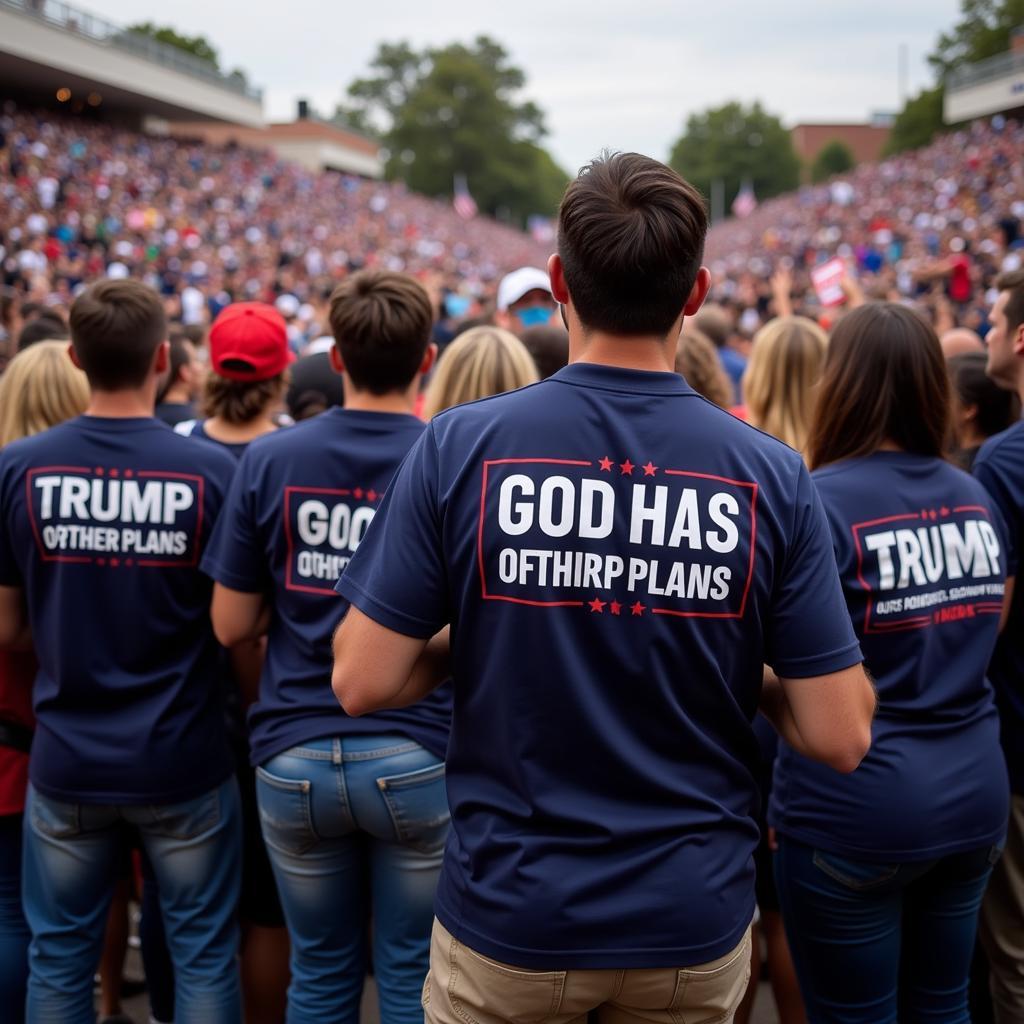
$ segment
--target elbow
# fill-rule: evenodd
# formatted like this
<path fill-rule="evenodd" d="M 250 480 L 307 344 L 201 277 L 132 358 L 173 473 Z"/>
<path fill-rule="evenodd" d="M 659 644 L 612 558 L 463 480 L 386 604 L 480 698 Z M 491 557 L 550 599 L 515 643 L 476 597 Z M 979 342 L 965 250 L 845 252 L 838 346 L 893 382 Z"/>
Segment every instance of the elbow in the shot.
<path fill-rule="evenodd" d="M 355 684 L 351 673 L 346 671 L 344 666 L 336 662 L 332 675 L 331 686 L 335 697 L 347 715 L 351 717 L 359 717 L 368 713 L 374 709 L 366 698 L 365 694 L 360 692 L 361 688 Z"/>
<path fill-rule="evenodd" d="M 869 727 L 861 730 L 849 737 L 847 741 L 841 746 L 832 751 L 825 762 L 836 771 L 843 774 L 849 774 L 855 771 L 869 752 L 871 745 L 871 733 Z"/>
<path fill-rule="evenodd" d="M 245 632 L 232 623 L 223 621 L 213 617 L 212 622 L 214 634 L 219 644 L 226 648 L 230 648 L 244 641 L 249 638 Z"/>

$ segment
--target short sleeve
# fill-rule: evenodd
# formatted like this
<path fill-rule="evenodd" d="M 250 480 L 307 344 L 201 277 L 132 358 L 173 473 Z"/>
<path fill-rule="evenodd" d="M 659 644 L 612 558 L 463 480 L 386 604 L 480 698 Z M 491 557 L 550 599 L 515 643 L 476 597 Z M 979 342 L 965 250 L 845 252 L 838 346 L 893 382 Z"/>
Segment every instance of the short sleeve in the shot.
<path fill-rule="evenodd" d="M 818 494 L 805 467 L 800 465 L 792 529 L 780 577 L 776 580 L 766 642 L 766 661 L 780 677 L 803 678 L 832 673 L 859 663 L 863 660 L 843 593 L 836 562 L 832 535 Z"/>
<path fill-rule="evenodd" d="M 234 590 L 250 593 L 263 593 L 270 589 L 271 581 L 267 567 L 267 560 L 259 533 L 256 510 L 256 494 L 255 485 L 258 479 L 251 453 L 245 452 L 235 473 L 220 511 L 201 564 L 202 571 L 219 583 Z"/>
<path fill-rule="evenodd" d="M 398 470 L 372 522 L 335 589 L 370 618 L 388 628 L 408 636 L 429 638 L 451 620 L 442 543 L 442 516 L 439 504 L 439 457 L 432 427 L 427 427 Z"/>
<path fill-rule="evenodd" d="M 12 506 L 12 495 L 16 492 L 10 484 L 11 467 L 0 462 L 0 586 L 17 587 L 22 586 L 22 574 L 21 569 L 15 557 L 16 546 L 11 533 L 13 526 L 15 510 Z"/>
<path fill-rule="evenodd" d="M 977 481 L 983 486 L 995 504 L 1005 525 L 1007 572 L 1008 577 L 1017 575 L 1019 555 L 1018 545 L 1024 532 L 1024 507 L 1012 492 L 1009 478 L 987 459 L 977 459 L 974 464 L 972 472 Z"/>

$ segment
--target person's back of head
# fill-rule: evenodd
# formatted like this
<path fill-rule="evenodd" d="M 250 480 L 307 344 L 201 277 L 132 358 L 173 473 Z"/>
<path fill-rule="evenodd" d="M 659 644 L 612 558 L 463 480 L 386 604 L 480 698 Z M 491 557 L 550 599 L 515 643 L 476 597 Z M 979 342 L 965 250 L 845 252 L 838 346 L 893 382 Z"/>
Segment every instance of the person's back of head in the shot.
<path fill-rule="evenodd" d="M 986 371 L 987 355 L 984 351 L 959 354 L 946 359 L 955 400 L 956 412 L 969 418 L 978 442 L 1005 430 L 1020 419 L 1021 405 L 1019 397 L 1012 391 L 1002 388 L 988 376 Z M 958 432 L 961 426 L 957 423 Z"/>
<path fill-rule="evenodd" d="M 528 350 L 516 335 L 500 327 L 478 327 L 459 335 L 444 351 L 427 391 L 424 406 L 424 416 L 429 419 L 440 412 L 457 405 L 524 387 L 539 380 L 536 366 Z"/>
<path fill-rule="evenodd" d="M 730 381 L 722 366 L 714 344 L 702 333 L 694 328 L 688 328 L 680 334 L 676 349 L 675 369 L 697 393 L 723 408 L 729 408 L 733 403 L 733 389 Z"/>
<path fill-rule="evenodd" d="M 944 357 L 948 360 L 960 355 L 970 353 L 984 353 L 985 349 L 984 343 L 977 333 L 967 328 L 958 327 L 945 331 L 940 338 L 940 344 Z"/>
<path fill-rule="evenodd" d="M 940 457 L 945 450 L 950 424 L 950 382 L 938 338 L 931 326 L 916 313 L 899 304 L 886 302 L 865 304 L 846 314 L 838 323 L 829 342 L 808 449 L 812 469 L 836 461 L 868 455 L 889 444 L 909 453 Z"/>
<path fill-rule="evenodd" d="M 806 447 L 813 416 L 815 397 L 814 389 L 820 378 L 829 341 L 824 331 L 812 321 L 804 317 L 788 316 L 771 320 L 756 335 L 750 360 L 742 380 L 743 397 L 750 423 L 783 441 L 801 453 Z"/>
<path fill-rule="evenodd" d="M 664 164 L 636 153 L 617 153 L 596 160 L 586 166 L 566 190 L 559 211 L 558 252 L 571 305 L 585 333 L 598 332 L 610 335 L 666 337 L 681 317 L 700 270 L 708 224 L 703 199 L 695 189 Z"/>
<path fill-rule="evenodd" d="M 541 379 L 546 379 L 568 364 L 569 352 L 569 336 L 564 327 L 546 324 L 527 328 L 518 335 L 534 360 Z"/>
<path fill-rule="evenodd" d="M 167 322 L 163 306 L 156 292 L 140 282 L 129 279 L 106 279 L 87 288 L 73 303 L 70 315 L 72 346 L 77 363 L 85 373 L 93 391 L 113 392 L 138 390 L 145 386 L 151 376 L 156 377 L 162 368 L 156 365 L 156 355 L 167 336 Z"/>
<path fill-rule="evenodd" d="M 88 404 L 89 390 L 85 375 L 71 363 L 65 341 L 41 341 L 15 356 L 0 379 L 0 448 L 18 439 L 36 434 L 84 412 Z"/>
<path fill-rule="evenodd" d="M 67 325 L 55 315 L 45 314 L 34 318 L 27 322 L 18 334 L 16 346 L 18 352 L 24 351 L 31 346 L 43 341 L 52 340 L 63 341 L 68 339 L 70 335 Z"/>
<path fill-rule="evenodd" d="M 716 304 L 706 304 L 694 317 L 693 326 L 710 340 L 716 348 L 720 349 L 726 346 L 733 332 L 733 320 L 729 313 L 723 306 Z"/>
<path fill-rule="evenodd" d="M 379 396 L 406 391 L 419 374 L 430 368 L 423 365 L 429 349 L 433 320 L 432 304 L 426 290 L 413 277 L 390 271 L 361 271 L 344 280 L 331 294 L 329 319 L 332 333 L 335 339 L 336 369 L 342 370 L 355 390 Z"/>

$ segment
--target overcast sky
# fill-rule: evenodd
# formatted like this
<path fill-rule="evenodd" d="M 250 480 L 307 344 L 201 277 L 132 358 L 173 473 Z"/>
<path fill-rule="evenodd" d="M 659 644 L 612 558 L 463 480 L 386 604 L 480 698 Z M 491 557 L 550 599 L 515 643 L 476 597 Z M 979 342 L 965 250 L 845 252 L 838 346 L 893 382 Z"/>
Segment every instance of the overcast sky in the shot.
<path fill-rule="evenodd" d="M 567 170 L 573 170 L 604 147 L 637 150 L 665 160 L 689 113 L 733 99 L 759 101 L 787 123 L 865 120 L 873 112 L 899 108 L 898 52 L 906 44 L 911 94 L 931 82 L 925 58 L 940 32 L 955 24 L 960 0 L 706 0 L 699 5 L 690 0 L 475 0 L 340 0 L 218 0 L 82 0 L 82 5 L 121 24 L 145 19 L 168 24 L 187 34 L 204 33 L 218 49 L 226 68 L 241 67 L 264 92 L 266 114 L 272 119 L 291 119 L 297 97 L 309 97 L 318 111 L 329 114 L 348 83 L 365 70 L 380 41 L 409 40 L 414 46 L 439 45 L 487 33 L 501 42 L 528 77 L 524 94 L 546 111 L 550 149 Z"/>

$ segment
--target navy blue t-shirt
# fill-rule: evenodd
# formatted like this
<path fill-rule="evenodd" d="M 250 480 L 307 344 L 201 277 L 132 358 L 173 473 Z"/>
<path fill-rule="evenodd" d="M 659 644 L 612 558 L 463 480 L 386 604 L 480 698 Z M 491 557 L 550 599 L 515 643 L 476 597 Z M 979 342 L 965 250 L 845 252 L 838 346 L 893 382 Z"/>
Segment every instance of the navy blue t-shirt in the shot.
<path fill-rule="evenodd" d="M 217 651 L 209 619 L 210 583 L 197 567 L 234 470 L 234 459 L 210 446 L 194 444 L 154 418 L 121 419 L 81 416 L 39 435 L 13 443 L 0 452 L 0 584 L 24 588 L 39 670 L 33 693 L 38 722 L 30 765 L 31 783 L 51 798 L 83 803 L 166 803 L 186 800 L 220 784 L 232 771 L 224 730 Z"/>
<path fill-rule="evenodd" d="M 1024 795 L 1024 586 L 1019 581 L 1015 588 L 1008 621 L 998 641 L 989 674 L 994 686 L 1001 719 L 1002 745 L 1009 769 L 1012 792 Z M 1024 542 L 1024 421 L 989 439 L 982 447 L 973 466 L 973 474 L 988 491 L 1008 525 L 1011 551 L 1019 559 Z"/>
<path fill-rule="evenodd" d="M 754 911 L 758 745 L 752 729 L 766 660 L 786 676 L 805 677 L 837 671 L 861 661 L 838 581 L 827 525 L 799 455 L 699 397 L 679 376 L 577 363 L 526 389 L 453 409 L 435 418 L 401 467 L 370 530 L 339 584 L 339 591 L 374 620 L 405 635 L 426 637 L 451 622 L 455 697 L 447 775 L 452 824 L 436 901 L 437 916 L 454 935 L 489 957 L 525 967 L 594 968 L 677 966 L 705 962 L 735 947 Z"/>
<path fill-rule="evenodd" d="M 805 758 L 781 742 L 769 818 L 782 834 L 841 855 L 877 860 L 925 860 L 998 842 L 1005 831 L 1008 802 L 1006 771 L 998 746 L 998 718 L 986 671 L 997 636 L 1007 568 L 1005 529 L 1002 518 L 983 488 L 966 473 L 939 459 L 899 452 L 882 452 L 826 466 L 812 475 L 830 523 L 846 599 L 879 700 L 870 751 L 855 773 L 844 776 Z"/>
<path fill-rule="evenodd" d="M 175 432 L 183 435 L 200 439 L 211 444 L 217 445 L 236 459 L 240 459 L 251 441 L 237 442 L 227 442 L 219 440 L 209 435 L 204 426 L 205 420 L 186 420 L 174 425 Z"/>
<path fill-rule="evenodd" d="M 273 608 L 258 701 L 250 708 L 249 719 L 252 764 L 261 764 L 279 752 L 320 736 L 397 732 L 410 737 L 440 757 L 445 757 L 450 719 L 450 688 L 442 689 L 414 708 L 385 711 L 353 719 L 346 715 L 331 691 L 332 634 L 348 605 L 335 593 L 335 584 L 361 540 L 399 463 L 425 428 L 415 416 L 335 408 L 295 426 L 254 440 L 242 457 L 222 516 L 202 564 L 203 570 L 221 584 L 237 591 L 266 594 Z"/>

